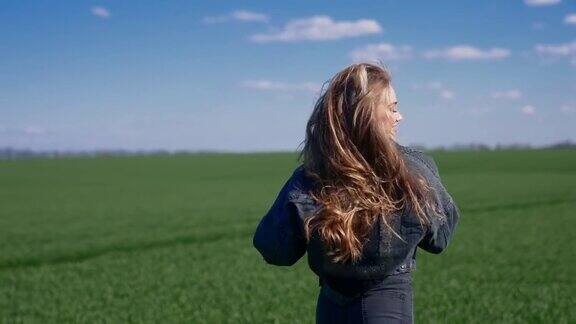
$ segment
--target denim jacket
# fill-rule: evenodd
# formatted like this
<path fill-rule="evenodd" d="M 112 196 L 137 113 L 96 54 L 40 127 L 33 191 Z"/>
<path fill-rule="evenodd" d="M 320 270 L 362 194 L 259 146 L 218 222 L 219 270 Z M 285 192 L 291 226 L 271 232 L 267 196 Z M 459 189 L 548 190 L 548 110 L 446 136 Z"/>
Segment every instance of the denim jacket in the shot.
<path fill-rule="evenodd" d="M 308 264 L 311 270 L 318 275 L 320 286 L 325 282 L 347 296 L 354 295 L 390 274 L 409 272 L 416 268 L 416 247 L 437 255 L 447 248 L 459 219 L 460 212 L 452 197 L 442 184 L 436 163 L 432 157 L 419 150 L 395 143 L 409 169 L 424 176 L 435 191 L 436 203 L 442 207 L 447 217 L 445 219 L 433 218 L 431 227 L 427 230 L 422 229 L 415 215 L 408 206 L 397 212 L 402 217 L 391 217 L 397 221 L 389 224 L 404 238 L 405 242 L 383 231 L 383 224 L 379 223 L 373 229 L 363 250 L 363 255 L 360 262 L 354 264 L 346 263 L 334 263 L 329 260 L 323 245 L 316 233 L 312 234 L 310 242 L 306 244 L 303 233 L 303 220 L 319 207 L 307 193 L 311 188 L 311 181 L 306 177 L 303 165 L 298 166 L 284 184 L 272 206 L 260 221 L 253 236 L 253 244 L 268 264 L 280 266 L 292 266 L 307 252 L 308 256 Z"/>

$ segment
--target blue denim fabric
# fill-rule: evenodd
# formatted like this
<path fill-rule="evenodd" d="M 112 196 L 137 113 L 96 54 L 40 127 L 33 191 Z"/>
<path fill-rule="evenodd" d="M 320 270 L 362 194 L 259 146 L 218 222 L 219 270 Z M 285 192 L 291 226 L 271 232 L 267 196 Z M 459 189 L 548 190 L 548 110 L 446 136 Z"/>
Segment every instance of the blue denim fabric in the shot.
<path fill-rule="evenodd" d="M 446 218 L 432 218 L 432 227 L 423 230 L 409 205 L 398 213 L 391 225 L 402 237 L 404 241 L 389 235 L 380 222 L 371 232 L 360 262 L 353 264 L 331 263 L 326 254 L 326 250 L 318 236 L 313 232 L 310 242 L 306 243 L 303 234 L 303 221 L 315 211 L 318 207 L 308 193 L 312 186 L 311 181 L 306 177 L 303 164 L 296 168 L 291 176 L 284 184 L 272 206 L 260 221 L 253 237 L 253 244 L 267 263 L 279 266 L 292 266 L 306 253 L 311 271 L 318 275 L 320 285 L 323 280 L 343 296 L 351 297 L 365 292 L 374 285 L 374 280 L 379 280 L 393 274 L 408 273 L 414 270 L 417 247 L 431 253 L 440 253 L 446 249 L 453 235 L 460 216 L 459 210 L 452 197 L 444 187 L 438 172 L 438 168 L 433 158 L 421 151 L 395 143 L 402 154 L 408 168 L 424 177 L 433 188 L 437 205 L 445 212 Z"/>
<path fill-rule="evenodd" d="M 410 324 L 414 322 L 413 305 L 413 289 L 411 272 L 405 272 L 388 276 L 376 283 L 368 290 L 356 297 L 346 298 L 342 298 L 338 292 L 333 290 L 327 285 L 323 285 L 318 296 L 316 308 L 316 324 L 327 324 L 364 323 L 375 324 L 379 323 L 388 324 Z"/>

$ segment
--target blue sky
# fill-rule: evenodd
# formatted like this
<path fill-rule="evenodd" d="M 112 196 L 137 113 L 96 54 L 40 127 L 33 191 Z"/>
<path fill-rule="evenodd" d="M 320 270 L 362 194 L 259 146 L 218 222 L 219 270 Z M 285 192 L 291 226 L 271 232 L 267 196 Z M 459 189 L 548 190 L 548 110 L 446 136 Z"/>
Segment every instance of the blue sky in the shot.
<path fill-rule="evenodd" d="M 294 150 L 304 138 L 305 125 L 323 83 L 345 66 L 357 61 L 381 60 L 390 68 L 403 119 L 397 131 L 400 144 L 433 146 L 475 142 L 490 145 L 516 143 L 543 145 L 564 140 L 576 140 L 576 2 L 567 0 L 401 1 L 302 1 L 281 2 L 259 1 L 31 1 L 1 1 L 0 15 L 0 145 L 21 148 L 70 150 L 87 149 L 170 149 L 243 151 Z"/>

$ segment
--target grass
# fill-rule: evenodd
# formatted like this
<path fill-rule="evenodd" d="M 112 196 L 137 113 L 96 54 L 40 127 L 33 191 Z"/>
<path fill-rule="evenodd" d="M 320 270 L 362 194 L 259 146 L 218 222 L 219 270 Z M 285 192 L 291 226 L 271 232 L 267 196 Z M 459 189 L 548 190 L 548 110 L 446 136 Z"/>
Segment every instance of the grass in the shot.
<path fill-rule="evenodd" d="M 318 287 L 317 278 L 308 268 L 305 256 L 294 267 L 274 267 L 266 264 L 250 242 L 256 224 L 270 206 L 280 187 L 297 164 L 295 154 L 201 154 L 172 156 L 43 159 L 0 161 L 0 323 L 119 322 L 272 323 L 313 323 Z M 415 319 L 417 323 L 568 323 L 576 321 L 576 257 L 571 245 L 576 239 L 576 150 L 445 152 L 432 153 L 438 164 L 443 181 L 461 209 L 461 221 L 449 248 L 439 256 L 419 251 L 414 275 Z"/>

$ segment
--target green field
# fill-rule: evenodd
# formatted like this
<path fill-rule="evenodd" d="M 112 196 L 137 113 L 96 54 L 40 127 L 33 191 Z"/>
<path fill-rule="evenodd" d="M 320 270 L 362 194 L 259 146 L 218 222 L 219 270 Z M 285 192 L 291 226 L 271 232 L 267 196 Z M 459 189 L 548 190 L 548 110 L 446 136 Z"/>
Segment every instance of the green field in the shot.
<path fill-rule="evenodd" d="M 271 205 L 281 186 L 298 163 L 294 154 L 200 154 L 170 156 L 39 159 L 0 161 L 0 323 L 129 322 L 260 323 L 313 323 L 318 289 L 317 277 L 309 270 L 305 256 L 293 267 L 268 266 L 252 246 L 252 235 L 259 220 Z M 576 150 L 528 151 L 432 152 L 445 185 L 452 194 L 462 213 L 458 229 L 448 249 L 438 256 L 419 250 L 414 280 L 415 323 L 576 323 L 576 232 Z"/>

